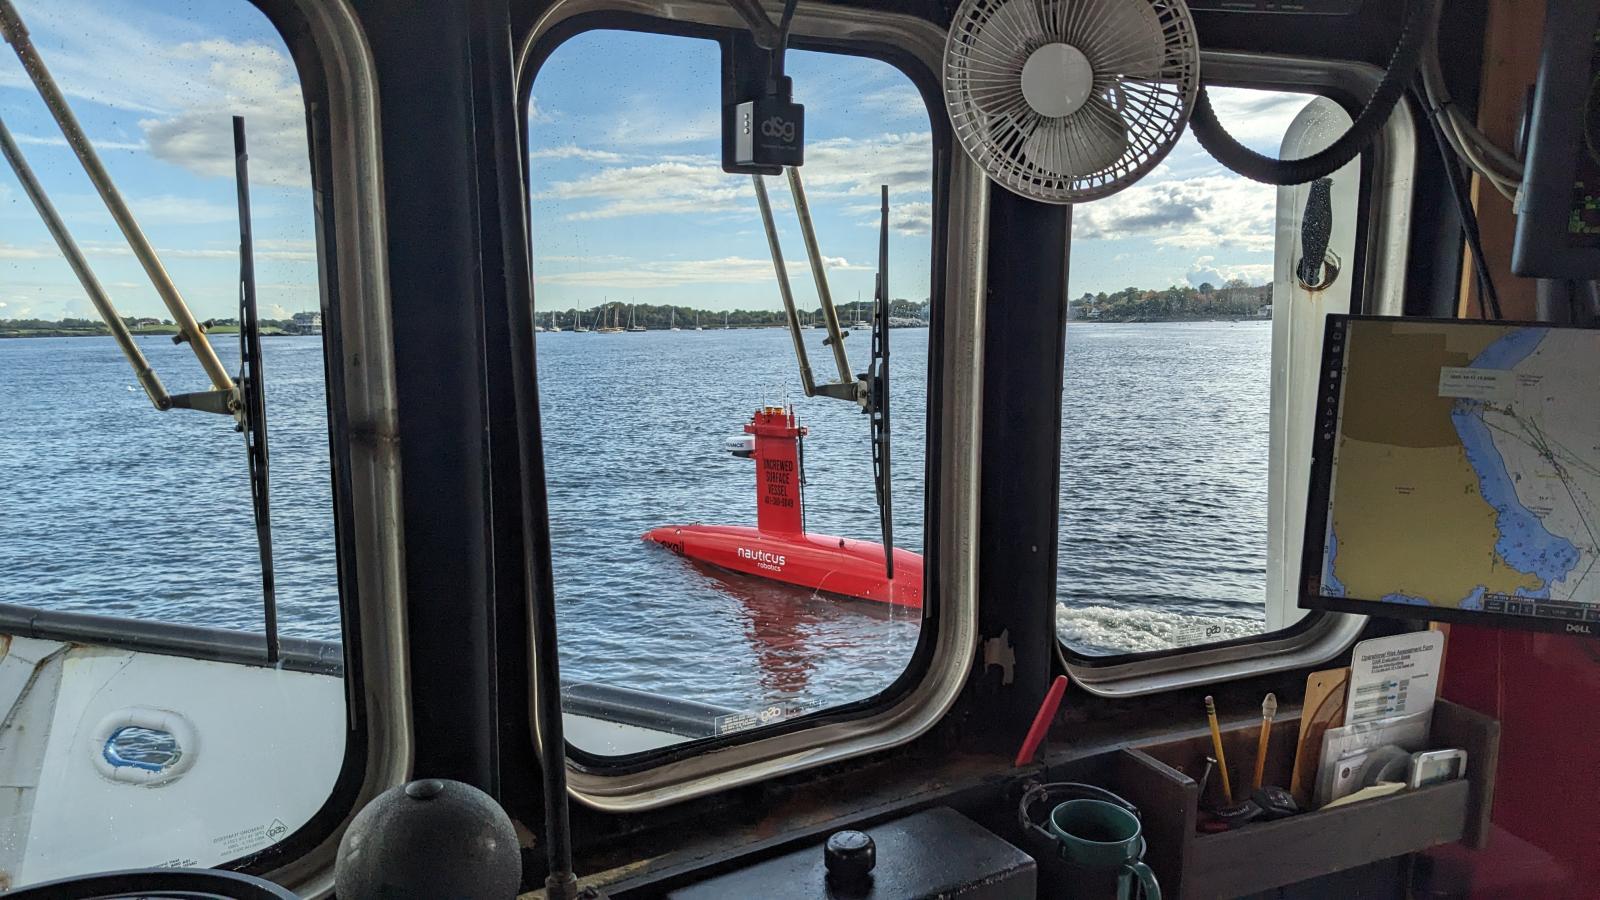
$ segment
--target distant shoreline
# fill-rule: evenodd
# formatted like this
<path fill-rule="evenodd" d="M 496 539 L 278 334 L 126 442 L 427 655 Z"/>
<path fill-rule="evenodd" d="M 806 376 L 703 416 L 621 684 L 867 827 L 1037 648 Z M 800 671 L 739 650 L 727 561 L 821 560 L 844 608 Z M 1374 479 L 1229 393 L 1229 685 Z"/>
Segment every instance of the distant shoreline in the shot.
<path fill-rule="evenodd" d="M 1253 317 L 1175 317 L 1171 318 L 1132 318 L 1128 319 L 1084 318 L 1074 318 L 1069 320 L 1069 324 L 1156 324 L 1217 322 L 1240 323 L 1254 322 L 1271 323 L 1271 318 Z"/>
<path fill-rule="evenodd" d="M 111 337 L 109 330 L 53 329 L 27 329 L 23 330 L 0 330 L 0 339 L 48 338 L 53 337 Z M 132 334 L 136 337 L 152 337 L 177 335 L 178 331 L 177 326 L 155 326 L 133 329 Z M 215 326 L 206 330 L 207 335 L 237 335 L 239 326 Z M 262 336 L 279 336 L 288 334 L 278 329 L 263 329 Z"/>
<path fill-rule="evenodd" d="M 1240 323 L 1257 322 L 1270 323 L 1272 319 L 1255 317 L 1212 317 L 1214 318 L 1106 319 L 1076 318 L 1069 320 L 1069 324 L 1078 325 L 1101 324 L 1161 324 L 1219 322 Z M 78 337 L 111 337 L 109 330 L 30 329 L 21 331 L 0 331 L 0 340 L 9 339 Z M 142 327 L 133 331 L 134 336 L 170 336 L 178 333 L 176 326 Z M 705 327 L 704 331 L 767 329 L 784 328 L 782 325 L 747 325 Z M 211 335 L 237 334 L 238 326 L 216 326 L 206 331 Z M 278 329 L 263 329 L 263 337 L 282 336 L 296 336 Z M 894 325 L 895 328 L 927 328 L 927 323 L 916 325 Z M 652 332 L 668 329 L 647 329 Z M 691 331 L 696 329 L 690 328 L 681 331 Z M 562 331 L 572 332 L 570 328 Z"/>

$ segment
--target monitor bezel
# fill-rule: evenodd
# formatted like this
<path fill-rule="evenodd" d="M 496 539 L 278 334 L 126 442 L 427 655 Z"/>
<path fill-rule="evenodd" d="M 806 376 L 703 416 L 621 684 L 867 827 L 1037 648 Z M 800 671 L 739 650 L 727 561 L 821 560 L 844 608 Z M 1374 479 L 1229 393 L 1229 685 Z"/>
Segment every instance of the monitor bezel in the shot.
<path fill-rule="evenodd" d="M 1334 445 L 1337 439 L 1337 425 L 1343 410 L 1342 380 L 1347 322 L 1376 321 L 1426 325 L 1529 327 L 1600 332 L 1597 328 L 1576 325 L 1528 321 L 1344 314 L 1329 314 L 1325 321 L 1317 402 L 1319 411 L 1312 446 L 1298 606 L 1302 609 L 1349 613 L 1396 619 L 1416 619 L 1593 637 L 1600 637 L 1600 622 L 1576 622 L 1487 611 L 1455 609 L 1328 596 L 1321 593 L 1325 546 L 1324 538 L 1329 508 Z"/>
<path fill-rule="evenodd" d="M 1548 7 L 1539 69 L 1532 102 L 1520 212 L 1516 219 L 1511 271 L 1517 276 L 1588 280 L 1600 276 L 1600 247 L 1574 246 L 1568 239 L 1568 228 L 1591 79 L 1571 77 L 1574 70 L 1588 72 L 1600 14 L 1600 6 L 1580 3 L 1553 3 Z"/>

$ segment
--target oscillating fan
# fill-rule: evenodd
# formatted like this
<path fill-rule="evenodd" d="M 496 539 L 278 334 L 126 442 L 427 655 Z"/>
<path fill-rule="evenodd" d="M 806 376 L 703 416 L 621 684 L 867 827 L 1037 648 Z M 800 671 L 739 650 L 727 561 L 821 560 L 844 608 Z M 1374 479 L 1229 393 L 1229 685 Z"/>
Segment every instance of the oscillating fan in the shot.
<path fill-rule="evenodd" d="M 993 180 L 1021 196 L 1052 203 L 1072 203 L 1102 198 L 1126 187 L 1155 167 L 1183 134 L 1199 85 L 1199 49 L 1192 18 L 1183 0 L 963 0 L 950 26 L 944 61 L 944 92 L 954 132 L 965 151 Z"/>

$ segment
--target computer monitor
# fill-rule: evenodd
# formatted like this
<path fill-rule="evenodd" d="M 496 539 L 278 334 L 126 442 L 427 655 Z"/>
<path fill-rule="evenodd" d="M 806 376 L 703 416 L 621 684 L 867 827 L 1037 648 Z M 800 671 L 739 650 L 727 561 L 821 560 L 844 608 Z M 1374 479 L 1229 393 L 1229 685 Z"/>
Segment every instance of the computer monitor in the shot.
<path fill-rule="evenodd" d="M 1524 323 L 1333 315 L 1327 318 L 1302 573 L 1301 607 L 1600 635 L 1600 330 Z"/>

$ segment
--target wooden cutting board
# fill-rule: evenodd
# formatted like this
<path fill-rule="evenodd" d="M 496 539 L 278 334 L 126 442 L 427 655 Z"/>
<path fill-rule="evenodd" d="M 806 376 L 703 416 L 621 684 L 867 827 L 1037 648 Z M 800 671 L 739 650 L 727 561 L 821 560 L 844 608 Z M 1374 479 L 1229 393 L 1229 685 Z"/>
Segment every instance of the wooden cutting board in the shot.
<path fill-rule="evenodd" d="M 1290 791 L 1302 809 L 1309 809 L 1324 734 L 1328 728 L 1342 726 L 1345 716 L 1347 687 L 1351 669 L 1345 667 L 1314 672 L 1308 676 L 1302 711 Z"/>

